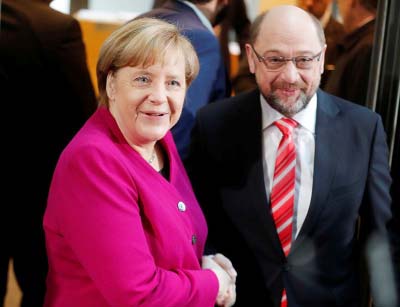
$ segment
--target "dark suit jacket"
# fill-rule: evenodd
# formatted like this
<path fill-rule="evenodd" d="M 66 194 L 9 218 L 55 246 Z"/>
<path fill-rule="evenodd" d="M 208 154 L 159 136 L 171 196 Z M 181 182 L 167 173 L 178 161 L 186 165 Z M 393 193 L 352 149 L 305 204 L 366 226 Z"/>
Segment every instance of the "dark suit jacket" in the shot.
<path fill-rule="evenodd" d="M 187 165 L 188 170 L 195 192 L 204 211 L 209 225 L 209 243 L 218 251 L 230 258 L 238 272 L 237 285 L 237 306 L 279 306 L 283 285 L 287 289 L 289 307 L 332 306 L 360 306 L 359 263 L 363 244 L 373 232 L 386 239 L 387 231 L 385 225 L 391 218 L 389 189 L 391 181 L 388 165 L 388 154 L 383 127 L 379 116 L 369 110 L 325 93 L 319 89 L 316 125 L 316 139 L 314 174 L 311 204 L 305 221 L 287 259 L 283 253 L 270 210 L 270 205 L 266 195 L 263 175 L 261 113 L 259 94 L 258 90 L 207 106 L 199 111 L 193 133 L 193 140 Z M 361 240 L 356 239 L 356 228 L 359 215 L 361 216 Z"/>
<path fill-rule="evenodd" d="M 2 0 L 1 5 L 0 63 L 0 79 L 3 121 L 8 117 L 8 126 L 3 129 L 3 166 L 2 170 L 4 198 L 10 200 L 1 207 L 1 252 L 2 264 L 8 265 L 8 258 L 13 256 L 16 276 L 24 294 L 24 306 L 43 306 L 38 302 L 42 299 L 47 267 L 45 257 L 42 222 L 50 181 L 56 162 L 62 150 L 88 117 L 95 109 L 97 104 L 94 91 L 86 64 L 86 57 L 79 24 L 74 18 L 51 9 L 47 4 L 30 0 Z M 5 280 L 0 278 L 0 294 Z M 40 297 L 34 300 L 30 295 Z"/>
<path fill-rule="evenodd" d="M 196 112 L 199 108 L 213 101 L 230 96 L 230 91 L 226 71 L 221 54 L 220 46 L 217 38 L 210 30 L 203 25 L 201 21 L 192 8 L 178 1 L 167 1 L 162 7 L 153 10 L 138 17 L 156 17 L 167 21 L 176 25 L 181 29 L 183 34 L 191 41 L 197 53 L 200 63 L 200 71 L 198 76 L 191 85 L 188 90 L 185 103 L 181 117 L 177 124 L 173 127 L 172 132 L 180 154 L 182 158 L 186 158 L 190 139 L 190 132 L 193 126 Z"/>
<path fill-rule="evenodd" d="M 367 105 L 368 86 L 374 38 L 375 26 L 375 20 L 372 20 L 358 29 L 344 37 L 342 45 L 339 46 L 339 54 L 336 61 L 335 70 L 331 72 L 328 80 L 327 80 L 323 89 L 328 92 L 361 105 Z"/>
<path fill-rule="evenodd" d="M 40 186 L 41 201 L 45 201 L 49 182 L 56 162 L 61 151 L 89 116 L 96 108 L 97 102 L 86 63 L 86 56 L 79 23 L 72 17 L 54 10 L 44 3 L 37 1 L 15 0 L 3 0 L 2 5 L 2 14 L 0 47 L 2 95 L 7 116 L 12 116 L 14 124 L 6 136 L 9 158 L 15 162 L 13 171 L 8 180 L 20 180 L 18 173 L 26 178 L 29 190 L 36 191 L 31 185 Z"/>
<path fill-rule="evenodd" d="M 325 55 L 325 69 L 323 74 L 321 77 L 321 88 L 323 88 L 328 80 L 330 75 L 335 68 L 339 55 L 339 47 L 342 43 L 344 35 L 344 29 L 342 24 L 337 21 L 331 16 L 328 22 L 324 28 L 325 37 L 326 39 L 327 49 Z"/>

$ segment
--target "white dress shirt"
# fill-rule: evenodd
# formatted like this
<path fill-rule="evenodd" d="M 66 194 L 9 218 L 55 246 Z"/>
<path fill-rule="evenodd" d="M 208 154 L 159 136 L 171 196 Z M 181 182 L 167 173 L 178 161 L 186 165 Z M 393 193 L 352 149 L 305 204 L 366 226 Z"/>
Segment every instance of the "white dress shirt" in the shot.
<path fill-rule="evenodd" d="M 315 93 L 306 108 L 292 117 L 299 125 L 293 130 L 293 138 L 296 148 L 296 175 L 293 226 L 293 236 L 296 238 L 305 220 L 310 204 L 312 191 L 314 167 L 315 145 L 315 130 L 316 116 L 317 98 Z M 262 114 L 262 125 L 263 137 L 262 141 L 263 151 L 263 169 L 266 192 L 269 200 L 272 187 L 276 155 L 279 144 L 282 137 L 282 133 L 273 123 L 284 116 L 270 106 L 262 95 L 260 95 Z"/>

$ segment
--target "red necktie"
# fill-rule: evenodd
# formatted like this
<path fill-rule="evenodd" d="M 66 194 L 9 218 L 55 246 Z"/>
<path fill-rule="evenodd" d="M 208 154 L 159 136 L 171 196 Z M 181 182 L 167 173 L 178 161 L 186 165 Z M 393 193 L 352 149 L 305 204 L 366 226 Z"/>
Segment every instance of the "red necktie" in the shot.
<path fill-rule="evenodd" d="M 296 154 L 295 145 L 292 138 L 292 131 L 297 126 L 297 122 L 288 118 L 283 118 L 273 123 L 279 128 L 283 135 L 279 145 L 276 157 L 275 167 L 271 195 L 271 210 L 279 238 L 284 252 L 286 256 L 288 255 L 291 247 L 292 239 L 292 227 L 293 215 L 295 184 Z M 284 289 L 282 294 L 281 307 L 286 307 L 287 305 L 286 291 Z"/>

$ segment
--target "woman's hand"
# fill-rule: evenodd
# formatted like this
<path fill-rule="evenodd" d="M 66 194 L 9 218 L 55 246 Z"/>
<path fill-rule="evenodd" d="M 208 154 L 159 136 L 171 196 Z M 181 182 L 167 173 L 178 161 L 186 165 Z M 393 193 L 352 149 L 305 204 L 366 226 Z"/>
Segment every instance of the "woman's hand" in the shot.
<path fill-rule="evenodd" d="M 236 281 L 237 273 L 233 266 L 231 261 L 221 253 L 218 253 L 213 256 L 213 260 L 218 264 L 227 272 L 234 282 L 235 283 Z"/>
<path fill-rule="evenodd" d="M 236 299 L 236 288 L 235 283 L 237 274 L 230 261 L 230 260 L 221 254 L 203 256 L 202 265 L 203 269 L 211 269 L 216 275 L 218 279 L 219 283 L 219 289 L 217 298 L 216 303 L 218 306 L 229 307 L 235 303 Z"/>

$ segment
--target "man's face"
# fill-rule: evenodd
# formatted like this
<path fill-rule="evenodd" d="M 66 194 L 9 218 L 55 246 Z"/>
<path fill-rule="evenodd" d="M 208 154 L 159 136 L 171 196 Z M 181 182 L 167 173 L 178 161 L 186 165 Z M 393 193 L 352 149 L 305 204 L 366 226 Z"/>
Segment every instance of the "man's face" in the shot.
<path fill-rule="evenodd" d="M 272 57 L 281 57 L 286 58 L 301 57 L 314 58 L 309 68 L 305 69 L 300 68 L 292 61 L 287 61 L 281 68 L 272 70 L 259 60 L 249 44 L 246 45 L 246 51 L 248 56 L 250 72 L 255 73 L 257 83 L 262 94 L 270 105 L 279 112 L 287 116 L 292 116 L 305 108 L 319 86 L 321 77 L 323 70 L 325 47 L 319 41 L 315 27 L 309 16 L 298 20 L 290 17 L 280 23 L 276 20 L 267 16 L 262 23 L 259 35 L 253 47 L 259 55 L 265 58 Z"/>

